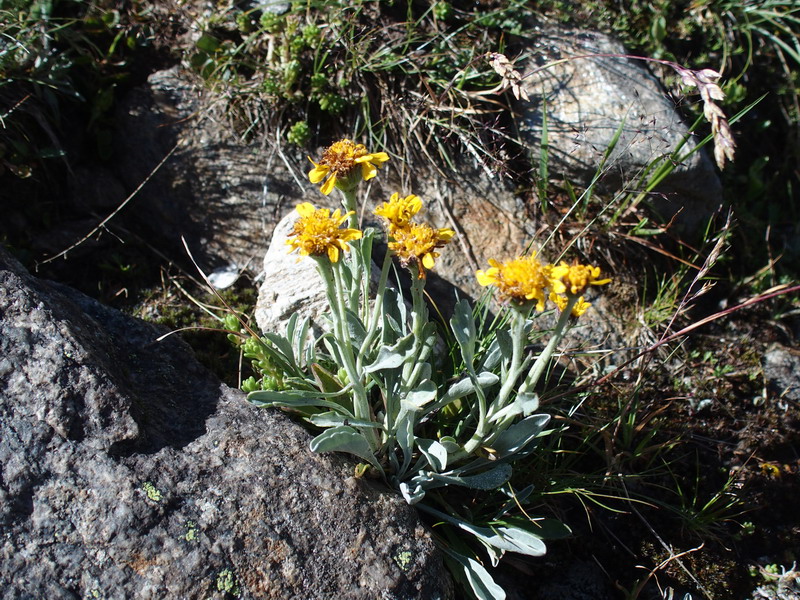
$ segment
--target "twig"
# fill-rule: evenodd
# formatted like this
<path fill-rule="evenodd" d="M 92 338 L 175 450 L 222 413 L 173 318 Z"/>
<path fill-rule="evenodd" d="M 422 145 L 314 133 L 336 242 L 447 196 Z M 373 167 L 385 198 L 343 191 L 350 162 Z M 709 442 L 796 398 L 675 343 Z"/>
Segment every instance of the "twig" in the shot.
<path fill-rule="evenodd" d="M 39 266 L 46 264 L 66 255 L 70 251 L 82 244 L 100 230 L 124 208 L 138 193 L 167 161 L 177 149 L 180 144 L 176 144 L 158 164 L 137 187 L 118 207 L 87 234 L 79 240 L 64 250 L 55 255 L 37 263 L 36 268 L 38 271 Z"/>

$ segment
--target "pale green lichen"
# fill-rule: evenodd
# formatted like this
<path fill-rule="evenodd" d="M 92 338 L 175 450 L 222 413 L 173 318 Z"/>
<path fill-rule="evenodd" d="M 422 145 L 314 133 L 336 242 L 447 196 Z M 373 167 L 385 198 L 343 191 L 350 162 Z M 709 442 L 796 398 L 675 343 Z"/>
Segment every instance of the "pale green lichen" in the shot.
<path fill-rule="evenodd" d="M 219 573 L 216 580 L 216 583 L 218 591 L 225 592 L 235 596 L 239 596 L 240 592 L 236 578 L 234 574 L 231 570 L 226 568 Z"/>
<path fill-rule="evenodd" d="M 190 520 L 185 523 L 186 530 L 187 530 L 184 536 L 184 540 L 188 542 L 192 542 L 197 541 L 198 537 L 198 532 L 195 521 Z"/>
<path fill-rule="evenodd" d="M 407 572 L 412 561 L 413 556 L 410 551 L 400 551 L 394 556 L 394 560 L 400 569 Z"/>
<path fill-rule="evenodd" d="M 162 498 L 162 493 L 150 482 L 148 481 L 143 483 L 142 488 L 145 492 L 148 499 L 154 502 L 160 502 Z"/>

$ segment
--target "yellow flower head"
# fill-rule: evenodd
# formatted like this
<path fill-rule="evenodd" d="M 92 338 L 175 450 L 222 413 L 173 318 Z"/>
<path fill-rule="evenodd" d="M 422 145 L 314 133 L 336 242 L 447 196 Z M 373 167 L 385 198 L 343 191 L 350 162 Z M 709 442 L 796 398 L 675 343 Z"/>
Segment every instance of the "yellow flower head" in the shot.
<path fill-rule="evenodd" d="M 376 208 L 374 212 L 377 216 L 383 217 L 388 222 L 388 231 L 390 235 L 394 235 L 394 232 L 399 229 L 408 229 L 411 219 L 422 209 L 422 201 L 417 195 L 411 195 L 401 198 L 398 193 L 394 193 L 391 197 L 389 201 Z"/>
<path fill-rule="evenodd" d="M 389 160 L 389 155 L 383 152 L 375 153 L 369 153 L 364 145 L 355 143 L 348 139 L 342 139 L 329 146 L 324 152 L 321 160 L 317 164 L 309 157 L 314 167 L 308 174 L 310 181 L 316 184 L 327 178 L 320 188 L 323 194 L 328 195 L 337 184 L 340 189 L 349 190 L 355 187 L 359 180 L 359 174 L 365 181 L 374 177 L 377 173 L 377 169 L 385 162 Z"/>
<path fill-rule="evenodd" d="M 572 316 L 577 318 L 584 314 L 591 306 L 591 304 L 585 301 L 582 295 L 577 301 L 573 307 L 571 313 Z M 556 294 L 555 292 L 551 292 L 550 299 L 555 303 L 559 310 L 563 312 L 566 308 L 568 303 L 568 297 L 562 294 Z"/>
<path fill-rule="evenodd" d="M 502 263 L 493 259 L 489 259 L 490 268 L 484 271 L 480 270 L 476 272 L 478 283 L 483 286 L 495 286 L 503 299 L 513 301 L 519 304 L 525 304 L 533 300 L 537 301 L 536 308 L 539 312 L 544 310 L 546 297 L 544 290 L 554 283 L 550 276 L 550 265 L 544 265 L 533 255 L 516 258 Z"/>
<path fill-rule="evenodd" d="M 565 287 L 567 292 L 573 295 L 579 295 L 583 293 L 589 285 L 603 285 L 609 283 L 612 279 L 599 279 L 601 271 L 599 267 L 588 265 L 581 265 L 576 262 L 570 265 L 563 261 L 559 265 L 552 268 L 552 277 L 561 281 Z"/>
<path fill-rule="evenodd" d="M 348 251 L 347 242 L 361 238 L 362 232 L 356 229 L 340 229 L 341 224 L 353 213 L 340 214 L 340 210 L 336 209 L 331 216 L 329 209 L 316 209 L 310 202 L 297 205 L 296 209 L 301 218 L 295 223 L 293 230 L 286 243 L 293 248 L 289 251 L 299 250 L 301 255 L 322 256 L 327 255 L 333 264 L 339 260 L 339 250 Z"/>
<path fill-rule="evenodd" d="M 455 233 L 452 229 L 436 229 L 424 224 L 409 223 L 405 229 L 397 229 L 393 234 L 395 241 L 389 242 L 388 246 L 399 258 L 404 267 L 416 262 L 419 272 L 419 279 L 425 278 L 425 269 L 433 269 L 435 260 L 440 254 L 435 250 L 442 247 L 451 240 Z"/>

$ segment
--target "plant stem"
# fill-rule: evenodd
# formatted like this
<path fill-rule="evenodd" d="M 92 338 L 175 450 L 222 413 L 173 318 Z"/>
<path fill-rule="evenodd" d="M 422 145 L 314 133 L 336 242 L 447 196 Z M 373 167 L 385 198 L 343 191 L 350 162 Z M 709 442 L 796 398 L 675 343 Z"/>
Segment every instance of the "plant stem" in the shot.
<path fill-rule="evenodd" d="M 411 377 L 413 371 L 420 358 L 418 355 L 424 345 L 423 332 L 423 327 L 427 321 L 427 308 L 425 304 L 423 292 L 425 284 L 425 279 L 419 277 L 419 267 L 415 265 L 410 268 L 412 280 L 411 285 L 412 309 L 412 332 L 414 336 L 414 360 L 406 362 L 403 368 L 402 378 L 403 384 L 406 389 L 410 389 L 415 383 Z"/>
<path fill-rule="evenodd" d="M 506 379 L 501 388 L 496 399 L 491 408 L 490 413 L 496 413 L 506 405 L 509 397 L 523 369 L 523 355 L 525 343 L 525 330 L 526 316 L 521 309 L 515 307 L 512 312 L 513 316 L 513 321 L 511 325 L 512 349 L 512 359 L 507 374 Z"/>
<path fill-rule="evenodd" d="M 525 380 L 518 390 L 518 394 L 524 393 L 536 386 L 556 347 L 560 342 L 568 329 L 569 320 L 571 316 L 572 310 L 580 298 L 576 295 L 569 294 L 567 305 L 560 315 L 554 331 L 546 347 L 537 358 L 530 370 Z"/>
<path fill-rule="evenodd" d="M 321 257 L 316 261 L 328 291 L 328 295 L 331 300 L 331 312 L 334 323 L 334 334 L 342 359 L 344 367 L 353 389 L 353 403 L 355 418 L 368 420 L 372 418 L 366 390 L 357 367 L 352 344 L 347 327 L 343 288 L 339 268 L 331 264 L 327 257 Z M 364 434 L 374 451 L 379 447 L 375 431 L 365 429 Z"/>

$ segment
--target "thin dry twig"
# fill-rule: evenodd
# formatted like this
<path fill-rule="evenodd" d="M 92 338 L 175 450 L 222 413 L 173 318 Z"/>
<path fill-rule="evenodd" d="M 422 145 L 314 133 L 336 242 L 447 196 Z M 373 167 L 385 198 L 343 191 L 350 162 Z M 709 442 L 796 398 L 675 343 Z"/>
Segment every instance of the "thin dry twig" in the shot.
<path fill-rule="evenodd" d="M 40 265 L 46 264 L 66 255 L 71 251 L 83 243 L 99 231 L 125 207 L 139 192 L 150 180 L 155 174 L 167 161 L 178 148 L 180 144 L 176 144 L 126 199 L 110 214 L 88 233 L 79 240 L 62 251 L 55 255 L 45 259 L 37 264 L 37 270 Z"/>

